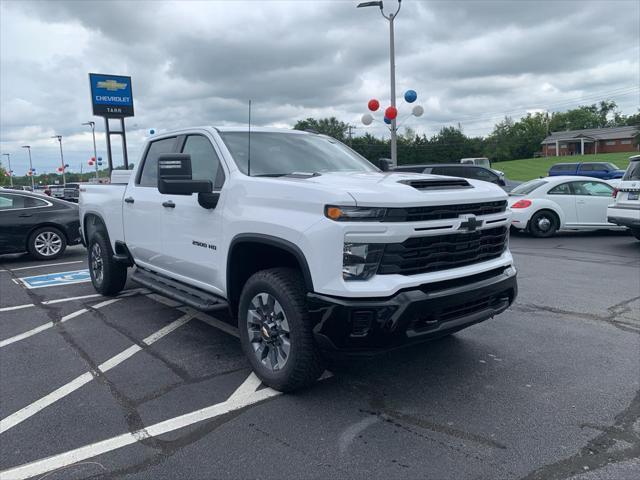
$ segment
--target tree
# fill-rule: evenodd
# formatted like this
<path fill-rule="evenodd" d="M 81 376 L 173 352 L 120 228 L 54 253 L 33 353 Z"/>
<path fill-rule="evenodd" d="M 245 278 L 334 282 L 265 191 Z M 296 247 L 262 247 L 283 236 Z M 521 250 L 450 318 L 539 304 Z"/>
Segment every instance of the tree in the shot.
<path fill-rule="evenodd" d="M 10 184 L 10 180 L 7 171 L 4 167 L 0 161 L 0 185 L 8 185 Z"/>
<path fill-rule="evenodd" d="M 342 141 L 346 140 L 345 139 L 348 128 L 348 124 L 338 120 L 335 117 L 316 119 L 310 117 L 304 120 L 300 120 L 295 124 L 294 129 L 299 130 L 312 130 L 318 133 L 327 135 Z"/>

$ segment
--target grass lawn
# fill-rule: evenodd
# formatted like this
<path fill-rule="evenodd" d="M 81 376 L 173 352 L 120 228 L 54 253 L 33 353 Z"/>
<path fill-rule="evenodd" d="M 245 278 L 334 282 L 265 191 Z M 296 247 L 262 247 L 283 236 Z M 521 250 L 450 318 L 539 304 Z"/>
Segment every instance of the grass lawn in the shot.
<path fill-rule="evenodd" d="M 637 151 L 631 152 L 568 156 L 524 159 L 500 162 L 493 162 L 493 168 L 504 172 L 507 179 L 522 181 L 530 180 L 542 176 L 546 176 L 549 169 L 553 164 L 560 163 L 587 162 L 593 162 L 597 161 L 613 163 L 623 170 L 627 168 L 629 156 L 640 154 Z"/>

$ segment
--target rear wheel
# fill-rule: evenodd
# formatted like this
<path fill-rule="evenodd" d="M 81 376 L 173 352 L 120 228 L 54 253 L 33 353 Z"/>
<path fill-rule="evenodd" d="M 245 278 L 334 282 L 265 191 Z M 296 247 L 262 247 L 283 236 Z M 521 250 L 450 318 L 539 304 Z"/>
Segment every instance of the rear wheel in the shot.
<path fill-rule="evenodd" d="M 310 386 L 324 371 L 324 362 L 313 338 L 312 327 L 306 307 L 306 292 L 303 279 L 297 270 L 286 268 L 274 268 L 258 272 L 249 278 L 244 287 L 239 301 L 238 318 L 240 336 L 243 349 L 257 376 L 267 385 L 280 391 L 291 391 Z"/>
<path fill-rule="evenodd" d="M 47 226 L 38 229 L 33 232 L 29 238 L 28 249 L 31 255 L 38 260 L 50 260 L 60 257 L 65 251 L 67 244 L 65 236 L 60 230 L 54 227 Z"/>
<path fill-rule="evenodd" d="M 534 214 L 529 222 L 529 230 L 532 235 L 536 237 L 543 238 L 550 237 L 554 235 L 559 227 L 559 222 L 557 216 L 552 212 L 545 209 Z"/>
<path fill-rule="evenodd" d="M 113 259 L 113 255 L 110 244 L 103 233 L 99 231 L 92 235 L 88 245 L 88 265 L 92 283 L 96 291 L 106 296 L 111 296 L 117 294 L 124 288 L 127 277 L 127 267 Z"/>

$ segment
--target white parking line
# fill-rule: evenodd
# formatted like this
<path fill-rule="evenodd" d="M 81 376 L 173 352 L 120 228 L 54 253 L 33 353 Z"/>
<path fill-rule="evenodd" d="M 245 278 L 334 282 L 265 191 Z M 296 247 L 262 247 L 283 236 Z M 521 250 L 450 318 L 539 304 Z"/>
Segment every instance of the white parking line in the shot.
<path fill-rule="evenodd" d="M 63 453 L 25 464 L 0 472 L 0 477 L 8 479 L 24 479 L 56 470 L 93 457 L 119 449 L 150 437 L 155 437 L 231 412 L 276 396 L 281 393 L 270 388 L 265 388 L 256 392 L 252 385 L 260 385 L 255 380 L 255 374 L 252 373 L 247 379 L 236 391 L 247 391 L 247 383 L 251 384 L 250 392 L 236 395 L 235 393 L 226 401 L 170 419 L 155 424 L 137 431 L 117 436 Z"/>
<path fill-rule="evenodd" d="M 67 265 L 71 264 L 84 263 L 84 259 L 80 261 L 73 261 L 56 263 L 44 264 L 34 265 L 22 267 L 11 269 L 0 270 L 0 272 L 12 272 L 30 269 L 41 268 L 52 266 Z"/>
<path fill-rule="evenodd" d="M 41 302 L 42 305 L 46 305 L 62 303 L 76 300 L 80 300 L 98 297 L 102 297 L 102 295 L 98 293 L 86 295 L 73 297 L 69 297 L 45 301 Z M 21 305 L 6 307 L 1 307 L 0 312 L 10 311 L 15 310 L 32 307 L 36 306 L 36 304 L 25 304 Z M 144 289 L 133 289 L 131 290 L 126 290 L 121 293 L 118 297 L 126 297 L 138 293 L 144 294 L 147 291 Z"/>
<path fill-rule="evenodd" d="M 49 322 L 33 329 L 10 338 L 0 341 L 0 348 L 7 346 L 18 341 L 23 340 L 48 329 L 53 327 L 56 324 L 53 322 Z M 88 312 L 88 308 L 83 308 L 62 317 L 60 321 L 55 323 L 63 323 L 84 313 Z M 98 309 L 116 302 L 120 300 L 120 298 L 116 298 L 107 300 L 91 307 L 93 309 Z"/>
<path fill-rule="evenodd" d="M 94 373 L 90 371 L 83 374 L 47 395 L 16 412 L 8 416 L 0 421 L 0 434 L 5 432 L 49 406 L 80 388 L 91 381 L 94 377 Z M 148 347 L 181 326 L 185 324 L 194 317 L 190 314 L 186 314 L 141 341 Z M 99 365 L 98 370 L 103 373 L 108 371 L 121 363 L 143 349 L 144 348 L 138 345 L 133 345 Z"/>

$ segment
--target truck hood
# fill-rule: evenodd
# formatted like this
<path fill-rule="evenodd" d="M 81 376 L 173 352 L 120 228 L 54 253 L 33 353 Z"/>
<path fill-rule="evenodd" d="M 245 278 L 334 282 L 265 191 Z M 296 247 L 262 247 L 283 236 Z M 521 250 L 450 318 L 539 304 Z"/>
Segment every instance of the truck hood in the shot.
<path fill-rule="evenodd" d="M 424 174 L 387 172 L 383 173 L 377 172 L 337 172 L 335 173 L 324 173 L 318 176 L 304 179 L 295 179 L 295 181 L 309 182 L 335 192 L 336 191 L 347 193 L 353 198 L 358 206 L 404 207 L 434 205 L 441 204 L 445 201 L 451 204 L 500 200 L 508 198 L 506 194 L 500 187 L 487 182 Z M 418 189 L 410 183 L 422 180 L 466 180 L 472 188 L 434 188 Z"/>

